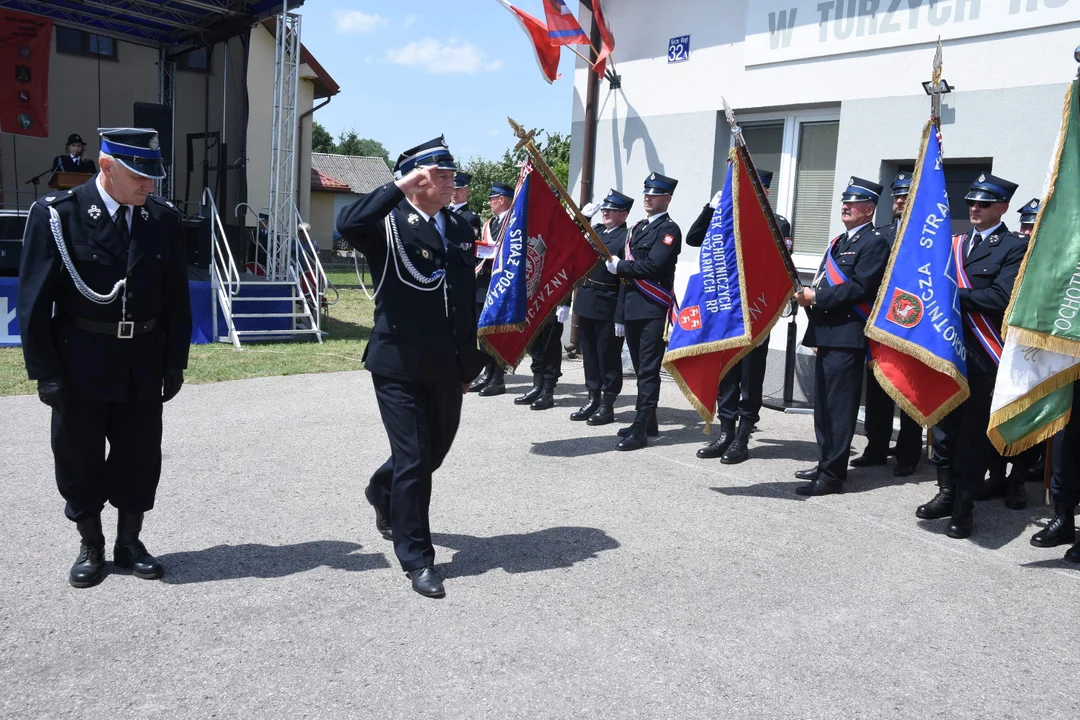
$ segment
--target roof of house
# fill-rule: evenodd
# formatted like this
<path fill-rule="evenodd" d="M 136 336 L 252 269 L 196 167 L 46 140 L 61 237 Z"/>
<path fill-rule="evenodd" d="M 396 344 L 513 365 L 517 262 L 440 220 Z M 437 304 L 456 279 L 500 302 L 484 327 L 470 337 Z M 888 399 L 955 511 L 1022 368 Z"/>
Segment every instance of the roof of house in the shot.
<path fill-rule="evenodd" d="M 366 194 L 394 180 L 394 176 L 382 158 L 375 157 L 351 156 L 320 153 L 312 153 L 311 165 L 313 172 L 313 189 L 317 189 L 314 183 L 314 171 L 348 186 L 351 191 L 358 194 Z"/>
<path fill-rule="evenodd" d="M 349 185 L 321 172 L 313 167 L 311 169 L 311 189 L 315 191 L 352 193 L 352 191 Z"/>

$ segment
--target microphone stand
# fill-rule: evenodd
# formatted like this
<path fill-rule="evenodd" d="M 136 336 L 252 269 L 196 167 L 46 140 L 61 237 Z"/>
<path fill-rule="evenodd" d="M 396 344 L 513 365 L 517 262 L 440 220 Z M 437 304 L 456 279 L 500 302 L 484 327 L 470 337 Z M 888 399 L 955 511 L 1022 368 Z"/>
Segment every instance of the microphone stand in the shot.
<path fill-rule="evenodd" d="M 38 200 L 38 189 L 40 182 L 40 178 L 48 174 L 56 172 L 57 168 L 55 167 L 50 167 L 50 168 L 34 176 L 28 180 L 23 184 L 31 184 L 34 186 L 35 202 Z"/>

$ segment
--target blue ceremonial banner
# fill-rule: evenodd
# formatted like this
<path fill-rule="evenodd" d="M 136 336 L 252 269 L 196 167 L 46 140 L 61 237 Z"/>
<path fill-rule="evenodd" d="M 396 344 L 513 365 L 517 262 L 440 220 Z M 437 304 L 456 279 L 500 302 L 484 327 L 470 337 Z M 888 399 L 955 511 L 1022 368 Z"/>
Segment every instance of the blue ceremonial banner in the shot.
<path fill-rule="evenodd" d="M 747 343 L 749 336 L 749 330 L 743 310 L 736 240 L 733 195 L 733 163 L 729 162 L 726 179 L 718 207 L 715 211 L 700 250 L 699 261 L 699 272 L 690 277 L 681 305 L 679 321 L 673 325 L 667 352 L 672 352 L 688 346 L 710 344 L 710 351 Z"/>
<path fill-rule="evenodd" d="M 925 426 L 933 425 L 968 397 L 963 322 L 958 294 L 957 270 L 953 254 L 949 202 L 942 162 L 940 135 L 932 122 L 924 130 L 922 148 L 905 209 L 866 333 L 872 341 L 874 359 L 871 365 L 882 387 L 915 419 Z"/>
<path fill-rule="evenodd" d="M 478 329 L 493 332 L 509 329 L 519 329 L 526 320 L 526 312 L 528 297 L 526 271 L 526 254 L 530 188 L 532 180 L 532 173 L 523 173 L 516 192 L 513 205 L 507 217 L 507 226 L 501 230 L 502 240 L 495 259 L 491 280 L 483 309 L 478 322 Z"/>

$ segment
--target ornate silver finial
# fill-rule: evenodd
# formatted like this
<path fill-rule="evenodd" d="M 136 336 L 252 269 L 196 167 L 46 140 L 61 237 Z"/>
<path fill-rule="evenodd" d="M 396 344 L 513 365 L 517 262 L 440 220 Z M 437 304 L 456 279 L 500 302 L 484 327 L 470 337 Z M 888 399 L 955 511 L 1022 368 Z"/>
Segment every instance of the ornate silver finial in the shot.
<path fill-rule="evenodd" d="M 728 124 L 730 125 L 732 134 L 737 135 L 741 134 L 741 129 L 737 125 L 734 112 L 723 96 L 722 97 L 723 107 Z"/>
<path fill-rule="evenodd" d="M 935 72 L 941 71 L 943 64 L 943 55 L 941 37 L 939 36 L 937 40 L 937 45 L 933 68 Z"/>

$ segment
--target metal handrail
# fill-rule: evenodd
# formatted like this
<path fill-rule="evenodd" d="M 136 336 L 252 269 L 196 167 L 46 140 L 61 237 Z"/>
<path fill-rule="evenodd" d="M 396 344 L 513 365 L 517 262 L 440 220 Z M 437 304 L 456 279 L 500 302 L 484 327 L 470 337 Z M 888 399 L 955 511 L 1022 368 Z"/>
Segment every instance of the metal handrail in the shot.
<path fill-rule="evenodd" d="M 209 206 L 212 212 L 211 235 L 211 256 L 212 264 L 219 276 L 224 273 L 229 296 L 235 297 L 240 290 L 240 276 L 232 253 L 227 241 L 227 237 L 211 190 L 207 188 L 203 191 L 201 203 Z M 223 268 L 218 265 L 220 255 L 228 262 Z"/>
<path fill-rule="evenodd" d="M 255 247 L 255 258 L 254 263 L 258 268 L 259 264 L 260 250 L 262 251 L 262 257 L 264 261 L 263 269 L 264 274 L 268 271 L 268 267 L 270 260 L 270 252 L 269 247 L 261 242 L 260 235 L 262 230 L 268 231 L 269 227 L 268 222 L 268 218 L 269 206 L 264 206 L 257 211 L 248 203 L 241 202 L 237 204 L 234 210 L 234 216 L 238 219 L 245 216 L 249 212 L 255 217 L 256 221 L 254 237 L 252 241 Z M 265 222 L 260 214 L 265 211 L 268 213 Z M 241 208 L 244 208 L 245 212 L 241 215 Z"/>
<path fill-rule="evenodd" d="M 296 237 L 299 248 L 298 258 L 302 263 L 306 276 L 314 280 L 315 288 L 308 288 L 308 292 L 304 292 L 303 284 L 298 277 L 299 288 L 317 329 L 321 331 L 321 317 L 322 299 L 329 285 L 329 281 L 318 255 L 318 248 L 312 240 L 298 208 L 294 205 L 293 209 L 296 215 L 298 232 Z"/>

